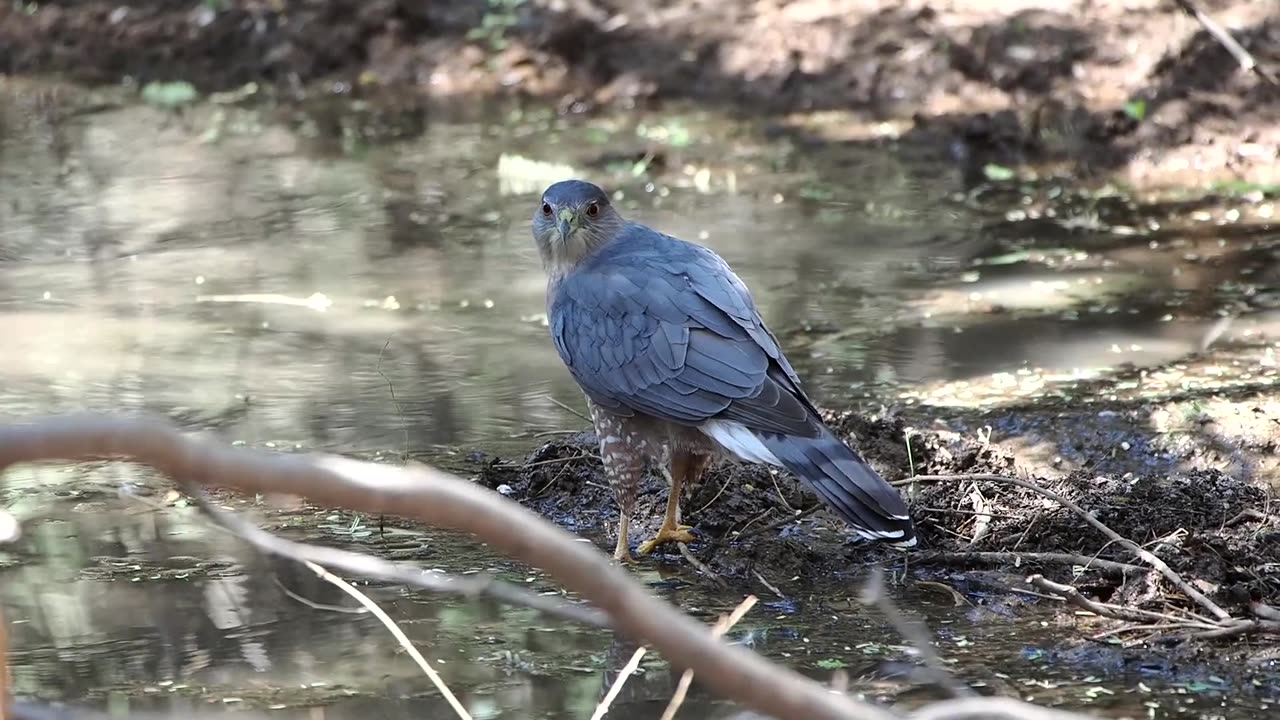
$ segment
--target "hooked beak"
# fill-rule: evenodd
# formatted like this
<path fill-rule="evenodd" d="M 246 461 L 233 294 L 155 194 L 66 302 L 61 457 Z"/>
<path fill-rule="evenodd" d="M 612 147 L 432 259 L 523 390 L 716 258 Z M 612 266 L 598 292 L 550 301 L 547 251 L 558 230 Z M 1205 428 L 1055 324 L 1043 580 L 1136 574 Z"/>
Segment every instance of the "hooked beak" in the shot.
<path fill-rule="evenodd" d="M 560 211 L 557 222 L 557 226 L 562 242 L 567 242 L 571 233 L 575 229 L 577 222 L 577 218 L 575 213 L 571 209 L 565 208 Z"/>

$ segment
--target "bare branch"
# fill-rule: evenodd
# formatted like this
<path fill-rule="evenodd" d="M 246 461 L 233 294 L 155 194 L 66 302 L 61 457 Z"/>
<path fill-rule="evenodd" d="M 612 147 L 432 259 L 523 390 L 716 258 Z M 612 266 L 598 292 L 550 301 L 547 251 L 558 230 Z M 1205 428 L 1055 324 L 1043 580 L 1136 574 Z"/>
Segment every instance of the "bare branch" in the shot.
<path fill-rule="evenodd" d="M 125 458 L 153 468 L 178 481 L 257 494 L 283 493 L 303 496 L 320 505 L 344 507 L 365 513 L 403 516 L 480 537 L 497 552 L 542 570 L 607 613 L 621 633 L 657 649 L 675 667 L 695 670 L 708 687 L 751 708 L 779 718 L 889 720 L 897 715 L 886 709 L 834 693 L 790 669 L 774 664 L 745 648 L 730 645 L 710 636 L 704 626 L 660 600 L 610 561 L 606 554 L 495 492 L 456 477 L 425 467 L 395 467 L 324 455 L 283 454 L 217 445 L 185 436 L 166 423 L 91 415 L 74 415 L 0 428 L 0 469 L 21 462 Z"/>
<path fill-rule="evenodd" d="M 1210 623 L 1200 623 L 1189 618 L 1163 613 L 1099 602 L 1086 597 L 1074 586 L 1053 582 L 1038 574 L 1027 577 L 1027 582 L 1040 590 L 1059 595 L 1069 603 L 1102 617 L 1120 620 L 1152 620 L 1182 623 L 1192 622 L 1198 626 L 1211 629 L 1217 627 Z"/>
<path fill-rule="evenodd" d="M 1117 573 L 1143 573 L 1150 572 L 1149 568 L 1143 566 L 1095 558 L 1081 554 L 1067 553 L 1010 551 L 978 551 L 946 552 L 939 551 L 922 553 L 913 559 L 918 562 L 979 563 L 1013 564 L 1019 566 L 1024 563 L 1030 564 L 1079 566 Z"/>

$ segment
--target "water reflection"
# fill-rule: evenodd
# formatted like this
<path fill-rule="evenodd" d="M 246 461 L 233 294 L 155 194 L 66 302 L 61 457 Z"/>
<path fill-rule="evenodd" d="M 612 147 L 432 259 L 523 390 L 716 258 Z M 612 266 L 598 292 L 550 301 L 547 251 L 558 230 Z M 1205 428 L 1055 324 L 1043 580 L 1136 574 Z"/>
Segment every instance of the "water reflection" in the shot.
<path fill-rule="evenodd" d="M 0 212 L 8 256 L 0 286 L 0 326 L 12 341 L 0 367 L 18 413 L 81 407 L 148 410 L 220 429 L 234 440 L 291 442 L 344 450 L 472 444 L 577 422 L 551 401 L 581 404 L 541 326 L 543 278 L 526 233 L 531 195 L 502 193 L 493 171 L 499 152 L 523 152 L 573 161 L 599 151 L 567 147 L 563 129 L 438 124 L 416 141 L 345 156 L 312 158 L 306 138 L 269 123 L 210 143 L 199 134 L 205 115 L 180 123 L 144 107 L 126 107 L 77 119 L 20 112 L 21 103 L 10 108 L 2 151 L 7 200 Z M 818 400 L 833 402 L 868 391 L 891 397 L 894 387 L 1038 367 L 1056 370 L 1164 361 L 1193 350 L 1202 324 L 1161 325 L 1159 315 L 1089 313 L 1101 305 L 1186 287 L 1190 272 L 1150 271 L 1122 245 L 1112 260 L 1096 251 L 1072 267 L 1029 264 L 966 271 L 974 258 L 999 252 L 1008 233 L 983 234 L 983 214 L 947 201 L 955 180 L 902 165 L 883 152 L 857 158 L 862 168 L 820 198 L 794 177 L 821 171 L 805 161 L 761 145 L 788 172 L 751 174 L 736 193 L 650 193 L 630 185 L 621 204 L 637 219 L 713 246 L 731 260 L 754 289 L 769 321 L 786 337 Z M 713 156 L 716 126 L 707 127 L 710 147 L 689 153 Z"/>
<path fill-rule="evenodd" d="M 576 144 L 558 124 L 437 124 L 411 143 L 314 156 L 308 139 L 245 112 L 234 116 L 253 127 L 210 143 L 200 111 L 183 123 L 132 105 L 75 119 L 26 101 L 1 104 L 0 315 L 5 412 L 11 416 L 86 409 L 156 412 L 233 440 L 351 452 L 452 449 L 497 443 L 514 434 L 581 425 L 557 405 L 581 403 L 542 326 L 543 276 L 527 235 L 531 195 L 507 192 L 494 171 L 503 152 L 586 165 L 601 148 Z M 1009 260 L 1011 233 L 980 208 L 950 199 L 957 183 L 946 172 L 904 165 L 890 153 L 850 150 L 837 186 L 821 158 L 795 157 L 782 146 L 753 143 L 720 121 L 700 128 L 707 140 L 682 152 L 689 163 L 736 162 L 738 192 L 660 191 L 629 184 L 620 203 L 632 217 L 719 249 L 742 273 L 821 403 L 855 397 L 891 399 L 903 388 L 1040 368 L 1043 374 L 1089 374 L 1126 363 L 1160 364 L 1195 351 L 1215 319 L 1215 285 L 1244 273 L 1236 262 L 1273 252 L 1274 236 L 1231 244 L 1163 238 L 1154 250 L 1079 233 L 1023 242 L 1017 253 L 1047 245 L 1060 252 Z M 119 711 L 193 713 L 279 705 L 289 717 L 447 716 L 445 705 L 371 618 L 304 606 L 288 593 L 335 605 L 343 599 L 306 572 L 262 558 L 205 529 L 190 511 L 154 512 L 114 497 L 120 483 L 148 484 L 129 468 L 13 473 L 6 478 L 5 507 L 33 522 L 27 547 L 0 584 L 10 621 L 16 690 L 30 697 L 74 700 Z M 381 590 L 374 594 L 430 654 L 476 716 L 586 718 L 635 648 L 618 640 L 548 623 L 522 610 Z M 735 636 L 811 672 L 842 665 L 873 695 L 890 699 L 899 691 L 882 662 L 898 640 L 848 601 L 848 587 L 750 617 Z M 1052 643 L 1025 625 L 1001 625 L 934 608 L 949 656 L 1002 667 L 1010 693 L 1051 698 L 1082 691 L 1068 668 L 1004 660 Z M 674 676 L 655 657 L 628 684 L 609 717 L 653 718 L 674 687 Z M 450 540 L 429 538 L 417 559 L 459 570 L 490 568 L 524 582 L 524 571 Z M 672 599 L 711 618 L 727 602 L 678 586 Z M 1115 686 L 1199 681 L 1192 669 L 1153 676 L 1116 673 Z M 715 719 L 732 712 L 695 691 L 684 714 Z M 1113 699 L 1115 707 L 1145 713 L 1141 695 Z M 1208 695 L 1187 705 L 1218 707 Z M 1216 247 L 1226 260 L 1201 262 Z"/>

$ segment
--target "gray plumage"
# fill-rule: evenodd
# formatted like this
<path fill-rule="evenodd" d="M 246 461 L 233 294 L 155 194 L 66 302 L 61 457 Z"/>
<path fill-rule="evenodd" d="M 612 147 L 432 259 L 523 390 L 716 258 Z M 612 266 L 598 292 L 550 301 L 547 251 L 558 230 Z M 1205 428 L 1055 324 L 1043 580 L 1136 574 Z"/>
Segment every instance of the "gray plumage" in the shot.
<path fill-rule="evenodd" d="M 621 219 L 599 188 L 578 180 L 550 186 L 534 219 L 535 236 L 549 272 L 548 315 L 551 335 L 558 353 L 590 401 L 594 417 L 601 412 L 636 426 L 656 428 L 657 440 L 698 448 L 701 437 L 711 449 L 726 450 L 742 459 L 781 465 L 793 472 L 862 536 L 906 546 L 915 545 L 914 529 L 900 495 L 825 426 L 773 334 L 765 325 L 747 288 L 722 258 L 711 250 Z"/>

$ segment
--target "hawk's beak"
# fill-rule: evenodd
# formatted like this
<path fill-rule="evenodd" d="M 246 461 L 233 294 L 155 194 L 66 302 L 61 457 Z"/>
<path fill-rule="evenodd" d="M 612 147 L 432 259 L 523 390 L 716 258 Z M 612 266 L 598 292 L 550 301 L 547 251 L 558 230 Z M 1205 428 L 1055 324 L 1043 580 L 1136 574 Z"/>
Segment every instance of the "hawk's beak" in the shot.
<path fill-rule="evenodd" d="M 561 210 L 558 217 L 557 225 L 562 242 L 567 242 L 576 224 L 577 219 L 575 213 L 570 209 L 566 208 Z"/>

